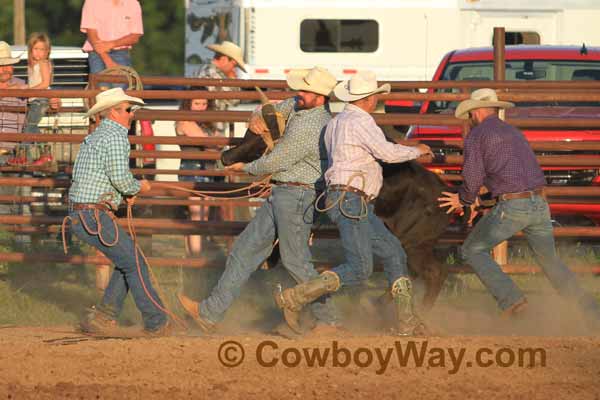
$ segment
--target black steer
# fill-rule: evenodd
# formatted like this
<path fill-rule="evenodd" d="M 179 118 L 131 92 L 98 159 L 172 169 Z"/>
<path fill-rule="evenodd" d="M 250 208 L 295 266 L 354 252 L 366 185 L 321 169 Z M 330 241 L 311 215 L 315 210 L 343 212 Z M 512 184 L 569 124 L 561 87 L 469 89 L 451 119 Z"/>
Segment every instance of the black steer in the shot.
<path fill-rule="evenodd" d="M 412 161 L 398 164 L 383 164 L 383 186 L 379 195 L 375 202 L 375 212 L 386 224 L 391 231 L 399 238 L 408 256 L 408 267 L 413 275 L 422 279 L 425 285 L 425 292 L 422 306 L 426 310 L 433 306 L 448 275 L 448 267 L 434 257 L 433 248 L 437 240 L 450 222 L 450 216 L 446 214 L 444 209 L 439 209 L 437 200 L 442 191 L 450 189 L 439 177 L 416 162 Z M 241 144 L 222 153 L 222 161 L 224 165 L 230 165 L 236 162 L 249 162 L 258 158 L 264 153 L 266 146 L 260 136 L 247 131 Z"/>

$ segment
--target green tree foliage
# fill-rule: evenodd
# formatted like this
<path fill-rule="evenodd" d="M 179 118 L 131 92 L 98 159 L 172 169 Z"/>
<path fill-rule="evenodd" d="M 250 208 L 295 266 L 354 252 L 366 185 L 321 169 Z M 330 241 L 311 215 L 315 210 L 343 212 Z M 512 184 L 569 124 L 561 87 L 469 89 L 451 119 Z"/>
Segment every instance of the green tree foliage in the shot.
<path fill-rule="evenodd" d="M 139 0 L 142 7 L 145 33 L 138 44 L 134 47 L 133 58 L 134 67 L 143 75 L 183 75 L 184 65 L 184 55 L 185 9 L 183 0 Z M 81 11 L 83 0 L 26 0 L 26 24 L 27 34 L 36 31 L 48 32 L 54 46 L 82 46 L 86 36 L 79 30 Z M 13 26 L 13 0 L 0 0 L 0 39 L 10 43 L 14 43 Z"/>

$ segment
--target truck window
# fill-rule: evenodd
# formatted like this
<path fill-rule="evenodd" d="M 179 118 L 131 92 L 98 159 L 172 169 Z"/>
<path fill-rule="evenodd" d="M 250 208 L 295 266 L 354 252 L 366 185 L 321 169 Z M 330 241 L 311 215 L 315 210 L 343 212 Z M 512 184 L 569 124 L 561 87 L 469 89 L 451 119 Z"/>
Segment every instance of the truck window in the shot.
<path fill-rule="evenodd" d="M 300 46 L 302 51 L 311 53 L 316 52 L 347 53 L 353 52 L 362 53 L 374 52 L 378 49 L 379 27 L 378 22 L 374 20 L 361 20 L 347 19 L 343 20 L 333 19 L 306 19 L 301 22 L 300 29 Z"/>
<path fill-rule="evenodd" d="M 535 80 L 542 81 L 573 80 L 600 80 L 600 62 L 592 61 L 548 60 L 508 60 L 506 64 L 506 80 L 531 81 Z M 464 62 L 450 63 L 446 68 L 440 80 L 455 80 L 459 81 L 470 80 L 477 80 L 486 81 L 493 80 L 493 61 L 479 61 L 475 62 Z M 457 102 L 437 101 L 432 102 L 427 112 L 440 113 L 449 113 L 457 107 Z M 546 103 L 522 103 L 517 104 L 522 107 L 558 105 L 563 106 L 599 106 L 598 102 Z M 436 92 L 445 93 L 458 93 L 457 89 L 440 89 Z"/>

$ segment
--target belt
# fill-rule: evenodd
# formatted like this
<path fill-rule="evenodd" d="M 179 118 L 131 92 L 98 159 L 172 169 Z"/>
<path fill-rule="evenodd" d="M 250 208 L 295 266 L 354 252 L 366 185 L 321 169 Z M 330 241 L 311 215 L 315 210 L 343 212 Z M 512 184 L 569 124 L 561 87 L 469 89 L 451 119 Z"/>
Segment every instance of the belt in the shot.
<path fill-rule="evenodd" d="M 76 211 L 95 209 L 102 211 L 108 212 L 109 213 L 113 213 L 112 209 L 109 205 L 101 203 L 71 203 L 70 206 L 71 210 Z"/>
<path fill-rule="evenodd" d="M 342 191 L 355 193 L 362 197 L 368 201 L 374 200 L 373 199 L 373 197 L 367 194 L 361 190 L 351 186 L 347 185 L 338 184 L 328 185 L 328 190 L 337 191 Z"/>
<path fill-rule="evenodd" d="M 539 188 L 531 191 L 518 192 L 514 193 L 510 193 L 502 194 L 497 197 L 498 201 L 503 201 L 515 199 L 524 199 L 533 197 L 537 195 L 541 196 L 545 198 L 544 188 Z"/>
<path fill-rule="evenodd" d="M 284 185 L 302 187 L 307 188 L 314 189 L 314 185 L 298 182 L 287 182 L 272 180 L 270 180 L 271 185 L 272 184 L 279 185 Z"/>

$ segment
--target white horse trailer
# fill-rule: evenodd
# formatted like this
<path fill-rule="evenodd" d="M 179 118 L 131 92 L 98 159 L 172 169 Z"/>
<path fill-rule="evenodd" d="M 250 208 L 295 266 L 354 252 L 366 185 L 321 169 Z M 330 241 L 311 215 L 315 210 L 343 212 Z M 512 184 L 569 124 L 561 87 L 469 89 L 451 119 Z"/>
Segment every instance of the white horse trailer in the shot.
<path fill-rule="evenodd" d="M 500 26 L 505 27 L 507 44 L 535 44 L 596 45 L 600 34 L 600 0 L 317 0 L 188 0 L 186 32 L 186 75 L 193 76 L 200 63 L 208 62 L 213 54 L 205 46 L 226 39 L 237 43 L 243 48 L 248 68 L 248 78 L 282 79 L 290 68 L 306 68 L 318 65 L 326 67 L 340 79 L 346 78 L 360 68 L 373 70 L 381 80 L 425 80 L 430 79 L 442 56 L 452 49 L 476 46 L 488 46 L 492 44 L 493 27 Z"/>

